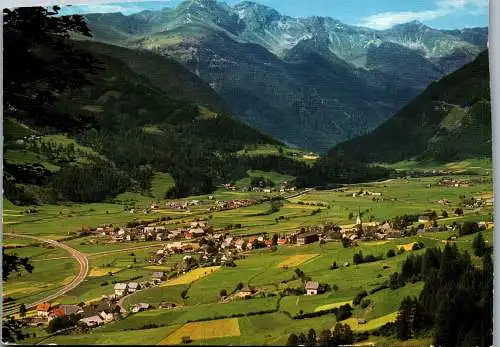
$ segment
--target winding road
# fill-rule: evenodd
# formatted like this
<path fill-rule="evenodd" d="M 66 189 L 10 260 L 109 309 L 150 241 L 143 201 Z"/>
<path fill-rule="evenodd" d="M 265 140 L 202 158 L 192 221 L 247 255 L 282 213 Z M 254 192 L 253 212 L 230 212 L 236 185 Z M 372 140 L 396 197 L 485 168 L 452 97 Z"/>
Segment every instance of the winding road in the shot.
<path fill-rule="evenodd" d="M 38 304 L 51 301 L 61 296 L 75 288 L 81 283 L 83 282 L 89 271 L 89 264 L 87 256 L 75 249 L 57 241 L 38 237 L 16 234 L 8 233 L 4 233 L 3 235 L 16 237 L 27 238 L 38 241 L 46 243 L 63 249 L 67 251 L 72 257 L 76 259 L 80 266 L 79 274 L 67 285 L 66 285 L 58 291 L 44 298 L 28 304 L 26 304 L 26 308 L 29 309 L 37 306 Z M 17 312 L 18 308 L 14 308 L 12 309 L 8 309 L 3 312 L 3 315 L 9 315 Z"/>

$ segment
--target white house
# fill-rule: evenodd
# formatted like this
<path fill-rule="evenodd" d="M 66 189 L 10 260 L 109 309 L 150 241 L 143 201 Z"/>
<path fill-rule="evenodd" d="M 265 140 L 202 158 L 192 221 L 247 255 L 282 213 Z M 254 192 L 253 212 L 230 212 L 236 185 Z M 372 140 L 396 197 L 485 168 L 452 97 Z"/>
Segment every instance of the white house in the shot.
<path fill-rule="evenodd" d="M 85 324 L 89 327 L 93 327 L 98 326 L 103 324 L 104 322 L 102 318 L 96 315 L 97 316 L 93 316 L 86 318 L 80 319 L 80 323 L 81 322 Z"/>
<path fill-rule="evenodd" d="M 106 323 L 109 322 L 113 321 L 114 317 L 113 313 L 107 313 L 104 311 L 102 311 L 99 315 Z"/>
<path fill-rule="evenodd" d="M 50 304 L 46 302 L 45 302 L 38 305 L 37 304 L 36 311 L 38 316 L 41 317 L 48 317 L 50 310 Z"/>
<path fill-rule="evenodd" d="M 128 292 L 132 293 L 138 290 L 139 288 L 139 284 L 136 282 L 132 282 L 128 283 Z"/>
<path fill-rule="evenodd" d="M 116 283 L 114 287 L 115 295 L 118 296 L 122 296 L 126 294 L 127 294 L 127 287 L 128 289 L 127 283 Z"/>
<path fill-rule="evenodd" d="M 314 281 L 309 281 L 305 284 L 306 294 L 307 295 L 317 295 L 318 290 L 319 286 L 319 283 Z"/>
<path fill-rule="evenodd" d="M 146 303 L 139 303 L 135 305 L 134 305 L 132 309 L 132 312 L 136 313 L 142 311 L 149 309 L 150 305 Z"/>

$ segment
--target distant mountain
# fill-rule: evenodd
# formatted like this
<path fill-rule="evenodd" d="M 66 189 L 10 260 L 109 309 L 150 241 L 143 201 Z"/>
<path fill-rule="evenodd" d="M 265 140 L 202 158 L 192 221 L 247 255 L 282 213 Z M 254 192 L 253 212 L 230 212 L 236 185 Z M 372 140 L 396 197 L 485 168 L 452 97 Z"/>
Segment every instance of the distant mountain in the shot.
<path fill-rule="evenodd" d="M 155 11 L 144 11 L 127 17 L 118 13 L 85 15 L 96 40 L 132 48 L 144 49 L 171 56 L 183 64 L 209 84 L 229 105 L 242 120 L 256 128 L 283 141 L 317 151 L 325 151 L 337 143 L 365 133 L 381 124 L 434 81 L 471 61 L 486 48 L 487 28 L 479 28 L 451 31 L 433 29 L 415 21 L 382 31 L 346 25 L 335 19 L 320 17 L 296 18 L 282 15 L 270 7 L 247 1 L 231 6 L 212 0 L 188 0 L 176 7 Z"/>
<path fill-rule="evenodd" d="M 372 132 L 364 136 L 347 141 L 338 145 L 330 151 L 329 157 L 368 163 L 373 162 L 395 162 L 408 159 L 443 161 L 447 162 L 477 157 L 492 157 L 492 141 L 489 65 L 487 51 L 484 51 L 472 62 L 430 86 L 398 113 Z"/>

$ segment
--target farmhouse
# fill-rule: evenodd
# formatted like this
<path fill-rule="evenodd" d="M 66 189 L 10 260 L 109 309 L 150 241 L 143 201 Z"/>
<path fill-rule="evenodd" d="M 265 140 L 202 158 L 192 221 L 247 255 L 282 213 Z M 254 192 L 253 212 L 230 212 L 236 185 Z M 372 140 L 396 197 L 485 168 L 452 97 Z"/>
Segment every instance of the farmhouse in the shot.
<path fill-rule="evenodd" d="M 297 237 L 297 245 L 302 245 L 309 244 L 315 242 L 319 240 L 319 236 L 318 233 L 314 232 L 311 232 L 307 233 L 299 234 Z"/>
<path fill-rule="evenodd" d="M 58 305 L 57 307 L 53 308 L 52 312 L 48 315 L 48 319 L 49 321 L 57 317 L 63 317 L 83 313 L 83 311 L 79 306 L 75 305 Z"/>
<path fill-rule="evenodd" d="M 115 295 L 118 296 L 123 296 L 123 295 L 127 294 L 127 289 L 128 287 L 126 283 L 116 283 L 114 287 Z"/>
<path fill-rule="evenodd" d="M 137 282 L 131 282 L 129 283 L 128 284 L 128 292 L 131 293 L 135 292 L 136 291 L 141 288 Z"/>
<path fill-rule="evenodd" d="M 419 216 L 418 218 L 418 222 L 421 223 L 425 223 L 430 222 L 430 217 L 428 216 Z"/>
<path fill-rule="evenodd" d="M 93 316 L 86 318 L 80 319 L 79 323 L 80 322 L 81 322 L 89 327 L 93 327 L 102 325 L 105 322 L 100 317 L 96 315 L 97 316 Z"/>
<path fill-rule="evenodd" d="M 150 305 L 146 303 L 139 303 L 135 305 L 134 305 L 132 309 L 132 312 L 136 313 L 139 312 L 146 310 L 150 308 Z"/>
<path fill-rule="evenodd" d="M 152 278 L 153 276 L 153 281 L 157 283 L 163 281 L 165 279 L 165 275 L 164 272 L 154 272 Z"/>
<path fill-rule="evenodd" d="M 46 302 L 39 304 L 36 308 L 37 316 L 42 317 L 48 317 L 50 310 L 50 304 L 47 302 Z"/>
<path fill-rule="evenodd" d="M 162 302 L 158 307 L 158 308 L 165 309 L 171 309 L 176 307 L 176 304 L 172 303 L 170 303 Z"/>
<path fill-rule="evenodd" d="M 192 229 L 197 228 L 205 228 L 206 226 L 206 225 L 205 221 L 194 221 L 190 223 L 190 226 Z"/>
<path fill-rule="evenodd" d="M 245 298 L 250 296 L 254 294 L 255 292 L 255 290 L 253 288 L 245 287 L 240 290 L 239 295 L 240 297 L 244 297 Z"/>
<path fill-rule="evenodd" d="M 188 233 L 189 235 L 190 233 L 192 238 L 197 238 L 205 235 L 206 232 L 205 231 L 203 228 L 199 227 L 200 228 L 195 228 L 190 230 Z"/>
<path fill-rule="evenodd" d="M 103 310 L 100 314 L 99 312 L 99 317 L 100 317 L 107 323 L 113 321 L 114 317 L 113 313 L 104 311 Z"/>
<path fill-rule="evenodd" d="M 318 293 L 319 283 L 314 281 L 309 281 L 305 283 L 306 295 L 317 295 Z"/>

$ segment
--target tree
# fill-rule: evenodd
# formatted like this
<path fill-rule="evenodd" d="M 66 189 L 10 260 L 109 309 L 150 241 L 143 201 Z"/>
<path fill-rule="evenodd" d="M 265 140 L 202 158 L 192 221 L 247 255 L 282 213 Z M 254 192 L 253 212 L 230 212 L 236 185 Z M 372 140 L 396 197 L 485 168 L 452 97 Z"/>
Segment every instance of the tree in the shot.
<path fill-rule="evenodd" d="M 486 244 L 484 240 L 483 236 L 481 232 L 479 232 L 475 238 L 474 238 L 472 246 L 473 246 L 474 254 L 479 257 L 481 257 L 485 254 L 486 250 Z"/>
<path fill-rule="evenodd" d="M 11 254 L 5 253 L 5 247 L 2 247 L 2 264 L 3 280 L 7 281 L 9 277 L 12 272 L 19 272 L 21 267 L 30 273 L 33 271 L 33 267 L 27 257 L 23 258 L 19 258 L 16 254 Z M 21 331 L 22 326 L 21 322 L 17 321 L 12 316 L 11 318 L 2 320 L 2 334 L 3 342 L 7 342 L 12 343 L 23 339 L 28 336 Z"/>
<path fill-rule="evenodd" d="M 307 339 L 306 335 L 302 332 L 301 332 L 298 337 L 298 345 L 306 345 L 307 343 Z"/>
<path fill-rule="evenodd" d="M 19 308 L 19 313 L 21 317 L 25 317 L 27 310 L 27 309 L 24 303 L 22 303 Z"/>
<path fill-rule="evenodd" d="M 448 214 L 446 210 L 443 210 L 442 213 L 442 217 L 444 218 L 448 218 Z"/>
<path fill-rule="evenodd" d="M 354 341 L 354 335 L 349 325 L 347 324 L 337 323 L 335 326 L 334 330 L 332 333 L 331 345 L 335 346 L 344 345 L 352 345 Z"/>
<path fill-rule="evenodd" d="M 393 249 L 389 249 L 387 252 L 386 256 L 388 257 L 386 258 L 394 257 L 396 254 L 394 250 Z"/>
<path fill-rule="evenodd" d="M 76 50 L 69 41 L 70 33 L 78 33 L 91 38 L 90 31 L 86 24 L 84 17 L 80 15 L 58 16 L 59 7 L 54 5 L 51 9 L 40 7 L 19 7 L 13 10 L 3 9 L 4 19 L 4 103 L 5 111 L 19 116 L 18 111 L 24 111 L 26 117 L 36 113 L 35 121 L 45 120 L 51 122 L 51 116 L 43 111 L 43 107 L 50 104 L 54 104 L 60 94 L 70 88 L 76 88 L 90 84 L 85 74 L 96 71 L 96 62 L 90 55 Z"/>
<path fill-rule="evenodd" d="M 6 281 L 12 272 L 20 272 L 20 268 L 24 268 L 27 272 L 31 273 L 33 270 L 33 266 L 32 266 L 28 257 L 20 258 L 15 254 L 11 254 L 5 253 L 5 246 L 2 249 L 2 264 L 3 280 Z"/>
<path fill-rule="evenodd" d="M 321 331 L 319 337 L 319 346 L 330 346 L 331 338 L 331 331 L 327 329 L 325 329 Z"/>
<path fill-rule="evenodd" d="M 459 235 L 461 236 L 475 233 L 479 231 L 479 226 L 477 222 L 465 221 L 461 226 L 459 230 Z"/>
<path fill-rule="evenodd" d="M 222 289 L 220 292 L 220 297 L 226 297 L 227 295 L 227 291 L 226 289 Z"/>
<path fill-rule="evenodd" d="M 353 300 L 353 305 L 358 305 L 364 297 L 368 296 L 368 294 L 366 290 L 363 290 L 357 294 Z"/>
<path fill-rule="evenodd" d="M 307 337 L 307 346 L 315 346 L 316 344 L 316 334 L 315 330 L 311 328 L 308 332 Z"/>
<path fill-rule="evenodd" d="M 363 254 L 362 251 L 359 251 L 359 253 L 355 253 L 353 257 L 353 263 L 357 265 L 358 264 L 360 264 L 364 262 Z"/>
<path fill-rule="evenodd" d="M 349 212 L 348 217 L 349 220 L 352 220 L 354 216 L 355 215 L 351 212 Z"/>
<path fill-rule="evenodd" d="M 274 234 L 272 238 L 272 244 L 273 246 L 277 246 L 278 242 L 278 235 L 276 234 Z"/>
<path fill-rule="evenodd" d="M 236 290 L 241 290 L 244 286 L 245 285 L 241 282 L 239 282 L 236 287 Z"/>
<path fill-rule="evenodd" d="M 464 214 L 463 209 L 461 208 L 456 208 L 454 212 L 456 216 L 457 215 L 460 216 Z"/>
<path fill-rule="evenodd" d="M 349 239 L 345 238 L 342 238 L 341 240 L 343 248 L 348 248 L 350 245 Z"/>
<path fill-rule="evenodd" d="M 181 297 L 184 301 L 187 297 L 188 289 L 184 289 L 181 293 Z"/>
<path fill-rule="evenodd" d="M 397 272 L 394 272 L 390 277 L 389 283 L 389 287 L 394 290 L 395 289 L 399 288 L 401 285 L 401 283 L 399 275 Z"/>
<path fill-rule="evenodd" d="M 183 336 L 181 339 L 182 343 L 184 344 L 188 344 L 192 342 L 192 338 L 191 340 L 190 336 Z"/>
<path fill-rule="evenodd" d="M 298 339 L 297 335 L 292 333 L 289 337 L 287 341 L 287 346 L 297 346 L 298 344 Z"/>
<path fill-rule="evenodd" d="M 411 337 L 410 326 L 410 318 L 411 306 L 412 302 L 410 297 L 406 297 L 402 302 L 396 319 L 397 333 L 397 337 L 401 340 L 406 340 Z"/>

